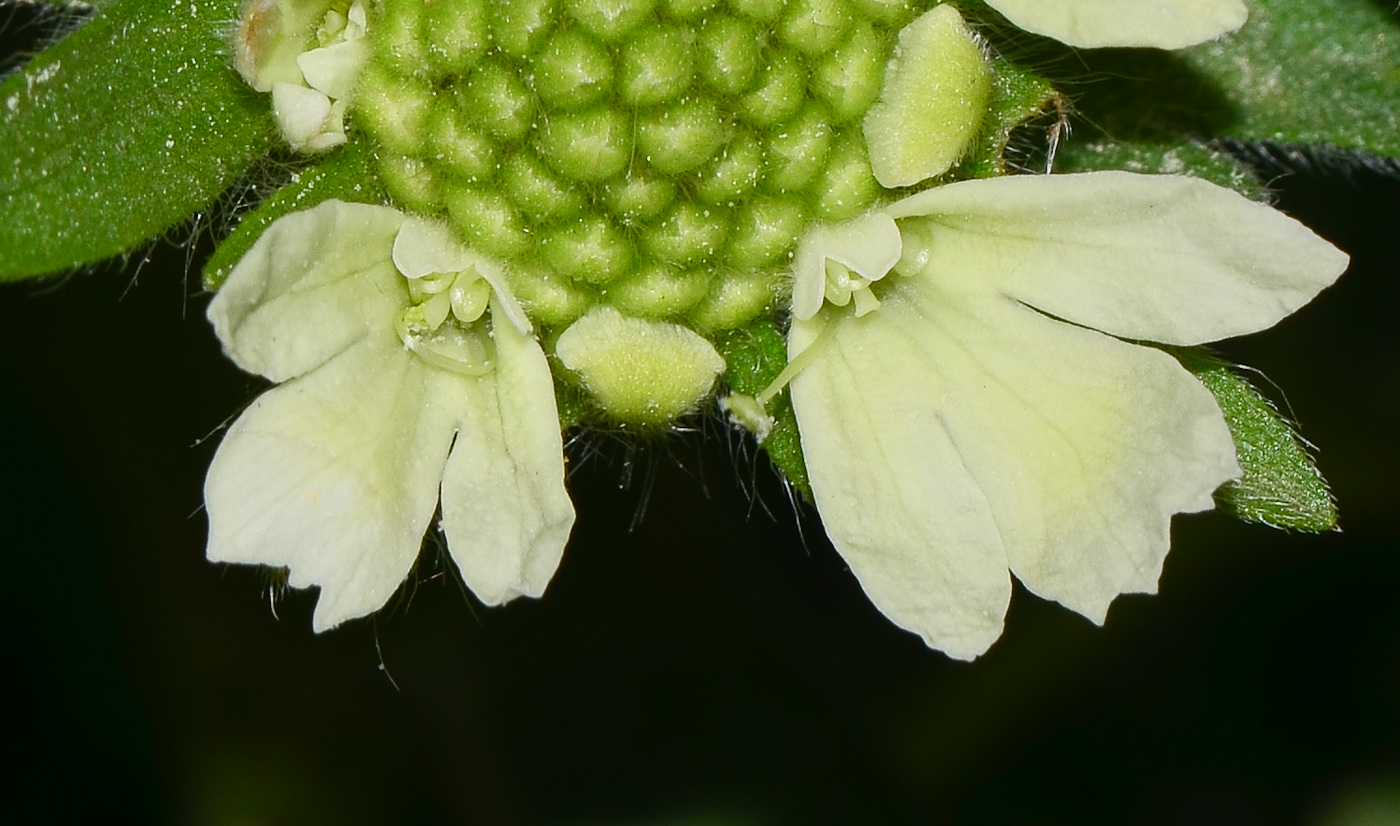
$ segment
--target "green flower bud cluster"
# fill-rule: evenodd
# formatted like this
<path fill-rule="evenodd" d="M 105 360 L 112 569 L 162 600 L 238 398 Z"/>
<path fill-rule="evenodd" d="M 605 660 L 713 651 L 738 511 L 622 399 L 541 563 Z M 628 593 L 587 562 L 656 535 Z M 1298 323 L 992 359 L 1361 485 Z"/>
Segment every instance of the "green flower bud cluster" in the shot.
<path fill-rule="evenodd" d="M 925 5 L 907 0 L 435 0 L 382 0 L 368 30 L 373 52 L 355 95 L 354 123 L 378 141 L 380 172 L 392 196 L 407 209 L 446 216 L 472 249 L 508 264 L 511 286 L 534 321 L 546 327 L 566 326 L 595 305 L 611 305 L 627 316 L 678 321 L 704 334 L 741 326 L 766 313 L 783 290 L 788 262 L 799 237 L 815 222 L 847 220 L 870 207 L 883 191 L 872 173 L 860 124 L 879 96 L 898 31 Z"/>

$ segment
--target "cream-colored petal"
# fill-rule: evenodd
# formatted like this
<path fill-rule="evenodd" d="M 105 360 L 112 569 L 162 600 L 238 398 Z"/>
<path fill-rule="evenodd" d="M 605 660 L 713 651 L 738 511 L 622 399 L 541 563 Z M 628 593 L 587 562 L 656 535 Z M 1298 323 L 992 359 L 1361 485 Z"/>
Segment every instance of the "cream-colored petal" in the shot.
<path fill-rule="evenodd" d="M 465 413 L 442 479 L 442 524 L 452 556 L 470 589 L 487 605 L 500 604 L 521 595 L 540 597 L 559 563 L 574 520 L 574 511 L 565 487 L 561 431 L 555 404 L 553 378 L 539 343 L 504 320 L 493 331 L 497 367 L 494 373 L 478 378 L 464 378 Z M 499 298 L 493 301 L 492 318 L 502 318 Z"/>
<path fill-rule="evenodd" d="M 348 98 L 352 93 L 361 69 L 368 58 L 370 50 L 367 42 L 362 39 L 340 41 L 327 46 L 306 51 L 299 55 L 296 60 L 308 86 L 334 99 Z"/>
<path fill-rule="evenodd" d="M 511 323 L 520 334 L 529 335 L 533 333 L 533 325 L 520 302 L 515 296 L 502 266 L 495 262 L 478 256 L 473 265 L 475 270 L 491 287 L 495 300 L 492 305 L 495 318 L 503 318 Z"/>
<path fill-rule="evenodd" d="M 431 368 L 408 352 L 391 335 L 358 342 L 312 372 L 265 392 L 229 429 L 211 465 L 204 490 L 210 527 L 207 556 L 215 561 L 288 567 L 291 586 L 321 588 L 313 622 L 317 632 L 381 608 L 410 570 L 436 506 L 438 490 L 459 410 L 461 387 L 458 375 Z"/>
<path fill-rule="evenodd" d="M 1186 345 L 1218 340 L 1267 328 L 1306 303 L 1345 271 L 1347 256 L 1283 213 L 1201 180 L 1187 177 L 1141 175 L 1123 172 L 1096 172 L 1072 175 L 1016 176 L 957 183 L 928 190 L 892 205 L 887 211 L 902 222 L 906 260 L 920 261 L 947 290 L 977 290 L 988 281 L 1009 296 L 1052 315 L 1125 338 Z"/>
<path fill-rule="evenodd" d="M 429 275 L 458 273 L 467 269 L 473 264 L 474 257 L 445 223 L 412 216 L 404 222 L 393 243 L 392 258 L 396 267 L 403 276 L 410 279 L 419 279 Z"/>
<path fill-rule="evenodd" d="M 1212 491 L 1239 474 L 1233 441 L 1212 394 L 1167 354 L 1055 320 L 1000 295 L 942 291 L 937 277 L 899 279 L 875 316 L 923 344 L 930 365 L 918 379 L 912 368 L 891 370 L 912 384 L 931 376 L 939 394 L 937 414 L 951 434 L 964 465 L 990 504 L 1013 572 L 1032 590 L 1102 623 L 1110 602 L 1121 592 L 1154 592 L 1169 545 L 1172 514 L 1213 508 Z"/>
<path fill-rule="evenodd" d="M 988 4 L 1022 29 L 1054 38 L 1070 45 L 1085 48 L 1112 47 L 1146 47 L 1176 49 L 1204 42 L 1238 30 L 1247 19 L 1247 10 L 1242 0 L 986 0 Z"/>
<path fill-rule="evenodd" d="M 829 314 L 794 323 L 789 349 L 792 357 L 809 346 L 821 347 L 809 366 L 794 379 L 791 389 L 812 490 L 827 533 L 876 607 L 897 625 L 920 635 L 927 644 L 959 659 L 975 659 L 999 637 L 1011 591 L 1008 563 L 991 507 L 960 456 L 955 436 L 941 416 L 944 392 L 933 364 L 940 354 L 929 350 L 923 326 L 900 309 L 884 307 L 860 319 L 842 312 L 822 336 Z"/>
<path fill-rule="evenodd" d="M 312 370 L 373 331 L 391 330 L 393 318 L 406 301 L 406 291 L 390 259 L 390 249 L 404 217 L 393 209 L 331 200 L 305 211 L 289 214 L 271 225 L 238 264 L 209 305 L 208 316 L 228 356 L 243 369 L 280 382 Z"/>
<path fill-rule="evenodd" d="M 275 82 L 299 84 L 303 75 L 297 64 L 298 57 L 312 44 L 316 28 L 332 4 L 328 0 L 250 0 L 240 8 L 240 15 L 232 34 L 234 64 L 249 85 L 261 92 L 270 91 Z"/>
<path fill-rule="evenodd" d="M 822 349 L 791 386 L 813 490 L 829 534 L 880 609 L 899 625 L 921 633 L 930 644 L 962 659 L 979 655 L 997 636 L 1008 590 L 1003 570 L 1008 564 L 1029 588 L 1101 622 L 1109 604 L 1120 592 L 1153 590 L 1168 546 L 1171 514 L 1209 508 L 1213 489 L 1239 473 L 1227 427 L 1210 394 L 1166 355 L 1047 318 L 992 291 L 944 292 L 932 277 L 893 277 L 879 310 L 861 318 L 828 312 L 830 328 L 814 345 Z M 795 324 L 792 349 L 805 347 L 822 320 Z"/>
<path fill-rule="evenodd" d="M 810 319 L 823 305 L 827 278 L 827 260 L 836 261 L 869 281 L 881 280 L 901 259 L 902 241 L 898 227 L 890 216 L 882 212 L 876 212 L 841 224 L 822 226 L 808 233 L 799 244 L 794 257 L 793 314 L 798 319 Z"/>
<path fill-rule="evenodd" d="M 346 142 L 343 121 L 343 105 L 338 106 L 324 93 L 308 87 L 278 82 L 272 85 L 273 116 L 283 138 L 295 151 L 312 152 L 323 151 Z"/>

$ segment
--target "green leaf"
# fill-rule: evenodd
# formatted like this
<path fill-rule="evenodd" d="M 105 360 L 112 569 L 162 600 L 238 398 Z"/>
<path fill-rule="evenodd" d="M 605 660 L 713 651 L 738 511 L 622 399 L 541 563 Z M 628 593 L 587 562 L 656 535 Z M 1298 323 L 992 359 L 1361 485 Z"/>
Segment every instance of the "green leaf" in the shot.
<path fill-rule="evenodd" d="M 1169 148 L 1214 137 L 1302 144 L 1326 144 L 1353 151 L 1400 157 L 1400 20 L 1391 6 L 1372 0 L 1250 0 L 1251 17 L 1237 34 L 1175 53 L 1146 50 L 1101 50 L 1057 55 L 1050 71 L 1101 131 L 1119 141 L 1145 141 Z M 1042 61 L 1054 45 L 1038 44 Z"/>
<path fill-rule="evenodd" d="M 24 70 L 0 84 L 0 282 L 45 275 L 118 255 L 157 235 L 208 205 L 272 145 L 275 134 L 268 100 L 248 89 L 230 67 L 224 37 L 237 10 L 237 0 L 118 0 L 78 31 L 36 57 Z"/>
<path fill-rule="evenodd" d="M 1232 103 L 1233 115 L 1222 134 L 1241 139 L 1307 144 L 1324 144 L 1381 155 L 1400 156 L 1400 20 L 1394 3 L 1374 0 L 1254 0 L 1250 3 L 1251 19 L 1235 36 L 1187 50 L 1183 55 L 1186 64 L 1216 85 Z"/>
<path fill-rule="evenodd" d="M 774 322 L 762 320 L 740 329 L 721 334 L 714 343 L 728 365 L 723 379 L 732 390 L 755 397 L 772 383 L 787 364 L 787 351 L 785 337 Z M 766 412 L 774 419 L 774 427 L 761 445 L 777 468 L 803 497 L 810 500 L 811 493 L 796 420 L 789 391 L 785 389 L 769 402 Z"/>
<path fill-rule="evenodd" d="M 1214 394 L 1235 440 L 1238 460 L 1243 470 L 1242 478 L 1221 487 L 1216 493 L 1217 506 L 1241 520 L 1313 533 L 1336 529 L 1337 512 L 1328 487 L 1292 425 L 1282 417 L 1272 403 L 1228 365 L 1202 350 L 1173 350 L 1174 355 Z"/>
<path fill-rule="evenodd" d="M 1095 140 L 1065 142 L 1057 156 L 1056 171 L 1068 173 L 1095 170 L 1115 169 L 1148 174 L 1190 174 L 1234 190 L 1254 200 L 1268 203 L 1272 193 L 1251 166 L 1232 155 L 1210 145 L 1187 138 L 1171 139 L 1163 137 L 1153 142 L 1132 143 L 1101 137 Z"/>
<path fill-rule="evenodd" d="M 353 141 L 309 167 L 297 173 L 293 181 L 275 192 L 242 218 L 234 232 L 219 245 L 204 268 L 203 279 L 206 288 L 213 291 L 220 287 L 232 269 L 268 227 L 279 218 L 292 212 L 308 209 L 328 199 L 374 204 L 389 203 L 378 177 L 372 151 L 361 141 Z"/>

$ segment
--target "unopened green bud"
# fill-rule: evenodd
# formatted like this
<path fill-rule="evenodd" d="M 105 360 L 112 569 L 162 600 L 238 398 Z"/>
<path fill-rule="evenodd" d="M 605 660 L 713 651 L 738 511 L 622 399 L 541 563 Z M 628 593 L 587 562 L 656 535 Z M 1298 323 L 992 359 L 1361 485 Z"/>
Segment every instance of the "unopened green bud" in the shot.
<path fill-rule="evenodd" d="M 702 301 L 710 291 L 713 273 L 704 269 L 684 269 L 657 263 L 646 267 L 634 274 L 607 286 L 607 302 L 626 313 L 637 317 L 659 319 L 676 319 Z"/>
<path fill-rule="evenodd" d="M 658 225 L 645 235 L 643 243 L 648 253 L 658 259 L 678 265 L 692 265 L 713 257 L 722 249 L 728 232 L 727 221 L 721 212 L 694 203 L 681 203 L 676 205 Z"/>
<path fill-rule="evenodd" d="M 545 261 L 557 272 L 579 281 L 595 284 L 603 284 L 618 278 L 632 266 L 634 254 L 631 242 L 604 218 L 599 216 L 585 216 L 554 231 L 540 242 Z"/>
<path fill-rule="evenodd" d="M 747 90 L 752 83 L 758 67 L 762 38 L 754 27 L 742 19 L 731 17 L 723 17 L 711 21 L 702 29 L 699 36 L 698 63 L 700 76 L 713 90 L 726 95 L 737 95 Z"/>
<path fill-rule="evenodd" d="M 761 70 L 757 88 L 741 99 L 739 114 L 745 120 L 759 127 L 770 127 L 781 123 L 794 116 L 806 101 L 807 72 L 802 65 L 788 55 L 778 54 L 770 57 Z"/>
<path fill-rule="evenodd" d="M 766 180 L 767 187 L 774 192 L 793 192 L 802 190 L 814 181 L 824 166 L 833 138 L 827 114 L 821 106 L 813 104 L 807 107 L 795 120 L 784 126 L 772 140 L 770 146 L 770 170 Z"/>
<path fill-rule="evenodd" d="M 567 0 L 568 13 L 588 32 L 605 41 L 618 41 L 649 18 L 653 7 L 653 0 Z"/>
<path fill-rule="evenodd" d="M 638 148 L 647 163 L 664 174 L 678 174 L 695 169 L 705 162 L 727 141 L 730 130 L 714 102 L 707 98 L 691 97 L 674 106 L 642 118 L 637 125 Z"/>
<path fill-rule="evenodd" d="M 471 187 L 458 187 L 446 194 L 446 206 L 453 223 L 471 247 L 495 258 L 510 260 L 521 256 L 531 248 L 531 240 L 523 225 L 517 212 L 505 195 L 495 190 Z"/>
<path fill-rule="evenodd" d="M 560 114 L 550 119 L 540 137 L 539 148 L 549 164 L 565 178 L 582 182 L 602 182 L 622 172 L 628 165 L 632 152 L 630 122 L 623 114 L 610 108 L 596 108 L 584 112 Z"/>
<path fill-rule="evenodd" d="M 643 30 L 622 53 L 622 64 L 620 72 L 620 92 L 625 103 L 634 106 L 652 106 L 676 99 L 689 90 L 694 74 L 694 56 L 690 38 L 685 31 L 677 27 L 655 26 Z"/>
<path fill-rule="evenodd" d="M 506 161 L 502 169 L 501 180 L 508 196 L 524 215 L 540 220 L 549 220 L 568 217 L 581 211 L 584 206 L 584 200 L 579 194 L 560 182 L 532 152 L 523 149 Z"/>
<path fill-rule="evenodd" d="M 725 254 L 725 261 L 736 270 L 745 271 L 785 265 L 787 256 L 794 248 L 808 221 L 800 202 L 793 197 L 762 197 L 749 202 L 739 214 Z"/>
<path fill-rule="evenodd" d="M 724 278 L 716 279 L 709 295 L 688 315 L 696 330 L 707 333 L 736 328 L 745 325 L 769 308 L 778 298 L 780 286 L 784 279 L 782 271 L 752 271 L 727 274 Z"/>
<path fill-rule="evenodd" d="M 432 70 L 439 77 L 462 73 L 469 70 L 484 53 L 490 44 L 490 31 L 486 0 L 445 0 L 428 5 L 425 19 L 428 59 Z"/>
<path fill-rule="evenodd" d="M 646 426 L 661 426 L 696 408 L 709 395 L 726 364 L 710 342 L 682 325 L 627 317 L 610 307 L 597 307 L 574 323 L 558 338 L 555 352 L 564 366 L 577 374 L 608 417 Z"/>
<path fill-rule="evenodd" d="M 462 110 L 470 116 L 479 127 L 497 139 L 508 142 L 520 141 L 526 135 L 532 124 L 534 116 L 534 105 L 532 93 L 514 73 L 499 65 L 485 64 L 473 72 L 460 89 Z"/>
<path fill-rule="evenodd" d="M 603 47 L 581 33 L 573 30 L 565 30 L 549 38 L 535 60 L 534 90 L 547 105 L 565 108 L 577 108 L 597 101 L 609 90 L 613 73 L 611 57 Z"/>
<path fill-rule="evenodd" d="M 525 58 L 536 48 L 554 21 L 556 13 L 554 0 L 489 0 L 491 15 L 491 39 L 505 54 L 518 58 Z"/>

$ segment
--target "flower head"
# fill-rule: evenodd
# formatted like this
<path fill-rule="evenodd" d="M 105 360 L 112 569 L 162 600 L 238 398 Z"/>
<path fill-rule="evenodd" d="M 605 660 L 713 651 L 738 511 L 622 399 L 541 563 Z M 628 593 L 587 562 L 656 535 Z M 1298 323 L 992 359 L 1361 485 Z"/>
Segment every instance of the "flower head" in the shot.
<path fill-rule="evenodd" d="M 1221 188 L 1191 178 L 1107 172 L 1080 175 L 1017 177 L 951 184 L 897 202 L 854 232 L 822 232 L 803 243 L 818 254 L 800 255 L 790 354 L 805 365 L 791 385 L 813 492 L 827 532 L 881 612 L 956 658 L 975 658 L 999 636 L 1011 589 L 1008 568 L 1031 590 L 1102 623 L 1111 600 L 1123 592 L 1153 592 L 1168 548 L 1171 515 L 1212 508 L 1212 491 L 1239 474 L 1232 437 L 1211 394 L 1170 355 L 1138 341 L 1191 345 L 1256 331 L 1294 311 L 1343 272 L 1348 258 L 1290 218 Z M 838 285 L 854 279 L 879 297 L 847 307 Z"/>
<path fill-rule="evenodd" d="M 285 35 L 240 64 L 252 84 L 343 102 L 390 198 L 422 219 L 385 208 L 332 203 L 275 222 L 232 275 L 210 310 L 221 338 L 239 365 L 280 382 L 235 424 L 209 473 L 210 558 L 290 566 L 292 585 L 321 585 L 318 629 L 378 608 L 407 573 L 439 497 L 449 547 L 468 584 L 488 603 L 544 589 L 573 522 L 564 487 L 554 384 L 594 421 L 655 430 L 705 406 L 728 371 L 719 338 L 761 320 L 791 321 L 788 364 L 773 389 L 789 382 L 812 492 L 831 538 L 882 612 L 957 658 L 977 656 L 999 635 L 1014 573 L 1033 590 L 1100 621 L 1118 593 L 1154 589 L 1174 513 L 1210 508 L 1213 490 L 1240 473 L 1230 432 L 1210 392 L 1163 351 L 1138 343 L 1193 344 L 1268 327 L 1338 276 L 1346 258 L 1280 214 L 1198 180 L 1116 174 L 948 182 L 985 137 L 1006 77 L 952 4 L 821 0 L 655 3 L 650 0 L 386 0 L 341 14 L 338 0 L 267 0 L 251 10 L 284 9 Z M 1017 23 L 1078 45 L 1177 45 L 1237 27 L 1238 0 L 997 2 L 991 4 Z M 724 410 L 764 439 L 776 424 L 764 406 L 776 391 L 726 397 Z"/>
<path fill-rule="evenodd" d="M 211 466 L 204 491 L 210 524 L 208 557 L 216 561 L 286 566 L 292 587 L 321 587 L 313 625 L 322 630 L 380 608 L 409 572 L 438 505 L 450 553 L 471 591 L 489 605 L 542 593 L 559 561 L 575 515 L 564 487 L 561 438 L 549 366 L 517 305 L 489 261 L 467 252 L 437 225 L 382 207 L 331 201 L 286 217 L 268 229 L 231 275 L 210 306 L 209 315 L 228 355 L 241 367 L 280 383 L 257 399 L 229 429 Z"/>

